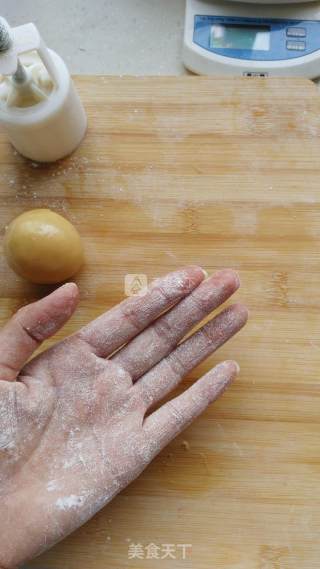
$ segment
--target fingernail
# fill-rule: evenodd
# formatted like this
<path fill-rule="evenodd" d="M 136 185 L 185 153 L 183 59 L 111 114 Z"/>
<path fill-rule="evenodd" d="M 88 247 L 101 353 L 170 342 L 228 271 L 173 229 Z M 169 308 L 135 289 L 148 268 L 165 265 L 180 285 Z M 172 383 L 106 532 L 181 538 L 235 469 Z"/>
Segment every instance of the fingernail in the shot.
<path fill-rule="evenodd" d="M 204 275 L 205 279 L 208 278 L 209 275 L 207 271 L 201 267 L 201 269 Z"/>
<path fill-rule="evenodd" d="M 238 362 L 235 361 L 233 362 L 236 368 L 236 371 L 238 375 L 240 371 L 240 367 L 238 363 Z"/>
<path fill-rule="evenodd" d="M 238 288 L 241 286 L 241 283 L 239 275 L 237 271 L 233 271 L 235 278 L 236 279 Z"/>
<path fill-rule="evenodd" d="M 76 287 L 77 289 L 77 286 L 75 282 L 69 281 L 71 282 L 67 282 L 63 285 L 62 286 L 61 288 L 66 287 Z"/>
<path fill-rule="evenodd" d="M 55 290 L 64 290 L 69 289 L 70 293 L 72 293 L 72 296 L 76 297 L 77 295 L 78 297 L 79 291 L 78 286 L 73 282 L 68 282 L 66 283 L 57 289 Z"/>
<path fill-rule="evenodd" d="M 227 366 L 230 370 L 230 366 L 233 366 L 235 369 L 236 374 L 239 374 L 240 370 L 240 366 L 239 366 L 238 362 L 237 362 L 233 360 L 227 360 L 219 364 L 218 363 L 218 367 L 220 365 L 221 367 L 225 369 Z"/>

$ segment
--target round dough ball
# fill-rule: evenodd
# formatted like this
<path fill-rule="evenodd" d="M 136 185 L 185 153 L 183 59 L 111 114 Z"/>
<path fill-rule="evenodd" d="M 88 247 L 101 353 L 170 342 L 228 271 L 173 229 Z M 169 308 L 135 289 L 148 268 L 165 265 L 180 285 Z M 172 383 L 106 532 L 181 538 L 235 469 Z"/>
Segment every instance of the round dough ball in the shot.
<path fill-rule="evenodd" d="M 35 209 L 23 213 L 14 219 L 9 225 L 5 235 L 4 250 L 8 263 L 15 272 L 33 283 L 48 284 L 58 283 L 69 278 L 78 271 L 83 261 L 83 248 L 79 234 L 73 225 L 63 217 L 48 209 Z"/>

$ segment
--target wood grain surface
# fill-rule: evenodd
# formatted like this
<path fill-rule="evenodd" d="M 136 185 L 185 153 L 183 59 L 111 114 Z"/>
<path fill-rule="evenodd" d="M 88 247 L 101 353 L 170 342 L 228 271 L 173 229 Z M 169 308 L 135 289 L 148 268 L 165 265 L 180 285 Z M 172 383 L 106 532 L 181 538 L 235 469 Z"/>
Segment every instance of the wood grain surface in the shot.
<path fill-rule="evenodd" d="M 0 139 L 1 228 L 3 236 L 5 225 L 18 213 L 34 207 L 49 207 L 71 219 L 82 235 L 86 252 L 86 264 L 77 279 L 83 299 L 76 314 L 58 337 L 74 330 L 124 298 L 124 275 L 145 273 L 149 279 L 188 263 L 199 263 L 210 272 L 225 266 L 239 270 L 243 289 L 235 296 L 248 304 L 252 315 L 246 329 L 185 380 L 183 389 L 214 364 L 227 357 L 239 360 L 242 375 L 230 390 L 150 465 L 140 478 L 80 530 L 29 565 L 36 569 L 59 569 L 192 568 L 207 569 L 319 569 L 320 550 L 320 388 L 319 249 L 320 225 L 320 99 L 318 89 L 309 81 L 297 79 L 130 78 L 82 77 L 75 79 L 90 118 L 87 137 L 74 155 L 57 164 L 43 167 L 29 162 L 15 154 L 3 135 Z M 0 273 L 1 319 L 2 323 L 20 306 L 46 293 L 48 288 L 28 284 L 12 273 L 1 256 Z M 174 558 L 147 558 L 147 549 L 142 549 L 144 559 L 128 559 L 130 543 L 146 546 L 152 542 L 163 550 L 163 544 L 174 544 Z M 180 544 L 192 544 L 184 561 Z"/>

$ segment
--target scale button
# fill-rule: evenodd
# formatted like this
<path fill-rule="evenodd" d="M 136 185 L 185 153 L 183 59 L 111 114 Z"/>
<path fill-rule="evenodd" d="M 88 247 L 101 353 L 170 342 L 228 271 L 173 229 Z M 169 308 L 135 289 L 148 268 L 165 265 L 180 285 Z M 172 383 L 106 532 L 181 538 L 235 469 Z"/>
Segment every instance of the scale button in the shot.
<path fill-rule="evenodd" d="M 306 37 L 306 29 L 301 27 L 288 27 L 286 31 L 286 35 L 289 37 Z"/>
<path fill-rule="evenodd" d="M 304 41 L 299 41 L 289 40 L 286 42 L 286 46 L 288 50 L 304 51 L 306 48 L 306 42 Z"/>

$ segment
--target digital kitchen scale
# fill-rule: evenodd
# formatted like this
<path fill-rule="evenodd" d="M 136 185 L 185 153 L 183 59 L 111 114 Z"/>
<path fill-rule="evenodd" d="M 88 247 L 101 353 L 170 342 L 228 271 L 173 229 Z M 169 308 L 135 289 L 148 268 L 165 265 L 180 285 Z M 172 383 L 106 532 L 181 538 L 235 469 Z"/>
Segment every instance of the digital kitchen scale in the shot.
<path fill-rule="evenodd" d="M 320 77 L 320 0 L 303 3 L 292 1 L 280 0 L 275 4 L 254 0 L 246 2 L 212 0 L 187 0 L 184 38 L 183 61 L 186 67 L 195 73 L 209 75 L 256 76 L 301 76 L 309 78 Z"/>

